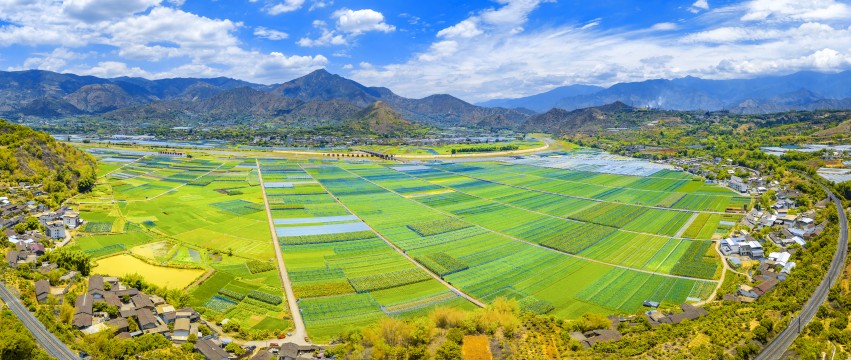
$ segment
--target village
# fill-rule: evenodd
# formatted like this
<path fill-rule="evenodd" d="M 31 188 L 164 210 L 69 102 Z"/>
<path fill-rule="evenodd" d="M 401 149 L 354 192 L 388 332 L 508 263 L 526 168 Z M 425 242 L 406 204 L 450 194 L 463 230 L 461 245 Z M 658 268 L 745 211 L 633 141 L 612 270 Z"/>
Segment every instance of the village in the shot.
<path fill-rule="evenodd" d="M 53 250 L 61 248 L 71 240 L 73 231 L 85 224 L 78 212 L 64 206 L 52 212 L 46 205 L 32 200 L 18 202 L 31 196 L 4 197 L 0 198 L 0 239 L 6 239 L 4 266 L 22 274 L 37 273 L 27 278 L 41 278 L 34 282 L 34 299 L 40 305 L 72 303 L 75 308 L 71 326 L 83 334 L 91 335 L 103 331 L 111 331 L 119 338 L 126 339 L 148 334 L 160 334 L 178 346 L 189 343 L 195 351 L 209 360 L 238 359 L 323 359 L 322 350 L 319 346 L 269 343 L 267 347 L 259 349 L 255 346 L 243 346 L 222 335 L 220 326 L 227 323 L 210 324 L 201 319 L 200 314 L 190 307 L 177 309 L 160 296 L 145 293 L 136 288 L 122 283 L 117 277 L 92 275 L 87 279 L 77 270 L 60 268 L 58 264 L 47 261 L 44 255 Z M 21 184 L 4 190 L 10 194 L 39 194 L 40 185 Z M 28 298 L 22 298 L 25 304 L 33 301 Z M 88 357 L 84 352 L 79 355 L 84 359 Z"/>

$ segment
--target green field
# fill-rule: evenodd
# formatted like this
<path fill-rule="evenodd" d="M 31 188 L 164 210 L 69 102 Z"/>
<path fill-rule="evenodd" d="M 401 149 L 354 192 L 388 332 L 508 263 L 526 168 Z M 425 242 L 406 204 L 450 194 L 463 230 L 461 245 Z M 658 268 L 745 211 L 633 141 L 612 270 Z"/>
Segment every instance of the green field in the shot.
<path fill-rule="evenodd" d="M 193 306 L 207 308 L 220 317 L 232 319 L 247 329 L 286 330 L 290 325 L 286 302 L 271 304 L 247 297 L 226 308 L 219 305 L 233 299 L 218 294 L 217 289 L 233 288 L 244 294 L 257 291 L 284 298 L 276 266 L 255 266 L 252 274 L 247 264 L 254 262 L 272 263 L 274 252 L 259 185 L 250 183 L 252 168 L 243 165 L 244 161 L 201 157 L 190 159 L 149 156 L 136 156 L 136 162 L 119 164 L 110 163 L 102 169 L 102 177 L 95 191 L 77 199 L 82 219 L 89 223 L 81 229 L 85 233 L 96 233 L 76 239 L 74 245 L 96 258 L 131 251 L 137 256 L 147 257 L 157 263 L 185 268 L 215 269 L 214 275 L 199 285 L 190 286 L 187 290 L 192 297 Z M 96 154 L 99 158 L 115 158 L 123 155 L 108 152 Z M 137 246 L 162 241 L 156 249 Z M 210 285 L 217 290 L 210 293 Z"/>
<path fill-rule="evenodd" d="M 523 310 L 570 319 L 589 312 L 604 314 L 640 312 L 646 299 L 670 304 L 705 300 L 716 287 L 721 265 L 711 240 L 725 234 L 751 200 L 673 170 L 635 170 L 636 174 L 607 173 L 604 165 L 584 165 L 566 169 L 507 162 L 430 163 L 426 165 L 298 159 L 225 159 L 202 155 L 188 160 L 148 155 L 129 163 L 105 165 L 100 182 L 93 193 L 75 199 L 87 223 L 74 245 L 98 258 L 135 249 L 164 264 L 214 270 L 209 278 L 187 289 L 195 307 L 202 307 L 217 318 L 230 318 L 250 330 L 284 330 L 291 325 L 277 269 L 265 202 L 269 207 L 297 304 L 312 339 L 325 342 L 346 329 L 366 325 L 386 316 L 409 318 L 423 315 L 437 307 L 475 308 L 461 293 L 486 304 L 500 297 L 517 300 Z M 261 193 L 261 172 L 267 198 Z"/>

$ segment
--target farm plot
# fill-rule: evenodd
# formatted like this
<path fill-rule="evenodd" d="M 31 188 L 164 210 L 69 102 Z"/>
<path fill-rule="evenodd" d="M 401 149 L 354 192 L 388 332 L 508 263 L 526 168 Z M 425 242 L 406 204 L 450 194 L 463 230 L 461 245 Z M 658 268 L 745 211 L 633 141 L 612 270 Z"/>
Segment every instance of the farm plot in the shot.
<path fill-rule="evenodd" d="M 465 163 L 444 165 L 437 167 L 443 170 L 484 180 L 535 190 L 546 191 L 573 197 L 592 198 L 638 205 L 658 206 L 699 211 L 725 211 L 731 204 L 741 210 L 741 203 L 747 204 L 749 199 L 736 195 L 728 189 L 695 181 L 687 181 L 680 179 L 619 175 L 546 168 L 524 165 L 512 165 L 489 163 Z"/>
<path fill-rule="evenodd" d="M 317 191 L 299 192 L 287 188 L 269 198 L 270 204 L 301 204 L 301 208 L 295 211 L 272 211 L 289 276 L 308 330 L 313 338 L 323 340 L 339 333 L 341 327 L 367 324 L 383 316 L 411 317 L 438 306 L 451 305 L 463 307 L 472 306 L 468 301 L 458 301 L 458 296 L 432 278 L 432 276 L 398 253 L 375 234 L 372 229 L 334 200 L 330 193 Z M 312 177 L 297 166 L 284 162 L 267 162 L 260 163 L 265 181 L 267 166 L 273 171 L 271 176 L 276 177 L 274 169 L 282 169 L 288 177 Z M 450 231 L 456 228 L 451 224 L 443 224 L 442 231 Z"/>
<path fill-rule="evenodd" d="M 612 244 L 605 241 L 616 232 L 614 228 L 550 217 L 497 203 L 466 193 L 468 191 L 492 197 L 506 196 L 493 187 L 474 189 L 476 185 L 460 186 L 454 191 L 442 191 L 429 195 L 409 197 L 392 189 L 425 188 L 422 177 L 432 176 L 429 180 L 444 187 L 453 181 L 441 176 L 424 175 L 429 171 L 421 169 L 406 169 L 404 178 L 392 173 L 396 170 L 373 165 L 354 165 L 310 167 L 308 172 L 380 234 L 410 254 L 418 261 L 464 292 L 485 302 L 501 297 L 517 299 L 525 309 L 570 318 L 586 312 L 611 313 L 614 309 L 601 301 L 596 303 L 577 298 L 578 293 L 615 267 L 569 256 L 565 253 L 531 245 L 500 234 L 505 233 L 535 242 L 545 239 L 560 239 L 581 243 L 587 237 L 593 239 L 593 229 L 608 229 L 609 233 L 598 235 L 601 240 L 591 240 L 609 245 L 608 250 L 595 249 L 598 259 L 616 252 L 607 260 L 624 262 L 627 266 L 649 270 L 661 267 L 661 259 L 678 259 L 683 253 L 674 253 L 679 241 L 672 242 L 664 237 L 646 235 L 636 238 L 633 233 L 622 232 Z M 465 223 L 469 226 L 432 235 L 421 234 L 411 229 L 412 224 L 450 222 Z M 581 254 L 595 247 L 579 246 L 574 250 Z M 662 280 L 677 279 L 659 274 L 654 276 Z M 624 268 L 627 274 L 646 274 Z M 663 298 L 673 301 L 680 299 L 663 294 Z M 643 300 L 625 306 L 640 307 Z M 561 226 L 576 226 L 572 231 Z"/>
<path fill-rule="evenodd" d="M 224 160 L 199 156 L 192 159 L 183 159 L 150 156 L 123 167 L 99 184 L 101 194 L 81 205 L 81 218 L 91 223 L 109 223 L 112 235 L 87 236 L 77 240 L 76 246 L 97 257 L 129 251 L 158 263 L 192 267 L 193 277 L 187 281 L 182 280 L 178 285 L 184 288 L 207 269 L 216 271 L 205 283 L 187 289 L 194 307 L 209 306 L 211 310 L 231 319 L 246 329 L 285 330 L 289 325 L 286 304 L 263 302 L 271 299 L 259 293 L 282 297 L 283 293 L 275 264 L 272 260 L 275 254 L 259 187 L 248 184 L 251 168 L 236 168 L 243 160 Z M 161 282 L 168 277 L 140 264 L 139 271 L 149 282 Z M 218 293 L 218 289 L 232 289 L 246 296 L 240 302 Z M 137 247 L 165 240 L 168 247 Z M 99 231 L 106 230 L 106 225 L 98 225 Z M 247 296 L 253 291 L 258 291 L 254 297 Z M 216 291 L 210 291 L 209 286 L 214 286 Z M 137 272 L 130 266 L 127 271 Z"/>

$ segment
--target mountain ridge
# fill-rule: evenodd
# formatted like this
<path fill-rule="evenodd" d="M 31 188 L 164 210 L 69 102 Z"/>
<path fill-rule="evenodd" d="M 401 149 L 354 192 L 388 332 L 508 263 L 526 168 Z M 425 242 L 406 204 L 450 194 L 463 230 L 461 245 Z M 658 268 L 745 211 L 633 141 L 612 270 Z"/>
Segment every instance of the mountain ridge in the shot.
<path fill-rule="evenodd" d="M 598 91 L 578 85 L 557 88 L 543 93 L 521 98 L 492 100 L 478 104 L 483 105 L 497 104 L 528 108 L 539 112 L 551 108 L 570 110 L 599 106 L 620 101 L 634 107 L 647 107 L 668 110 L 693 111 L 729 111 L 742 114 L 756 114 L 797 110 L 824 110 L 848 108 L 851 104 L 851 71 L 836 73 L 824 73 L 804 71 L 782 76 L 759 77 L 750 79 L 710 80 L 689 76 L 673 79 L 654 79 L 638 82 L 618 83 Z M 559 98 L 560 92 L 570 95 Z"/>

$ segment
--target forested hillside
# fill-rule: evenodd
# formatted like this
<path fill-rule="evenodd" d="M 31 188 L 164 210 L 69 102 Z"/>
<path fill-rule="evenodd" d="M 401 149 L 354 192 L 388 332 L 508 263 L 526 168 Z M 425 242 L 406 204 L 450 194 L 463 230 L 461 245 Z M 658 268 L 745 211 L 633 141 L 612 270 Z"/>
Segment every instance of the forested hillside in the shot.
<path fill-rule="evenodd" d="M 96 178 L 96 164 L 93 157 L 75 148 L 57 141 L 46 133 L 34 131 L 28 127 L 12 124 L 0 119 L 0 182 L 15 186 L 22 182 L 34 184 L 43 184 L 42 191 L 46 193 L 43 200 L 49 205 L 57 205 L 66 198 L 78 192 L 86 191 L 94 185 Z"/>

